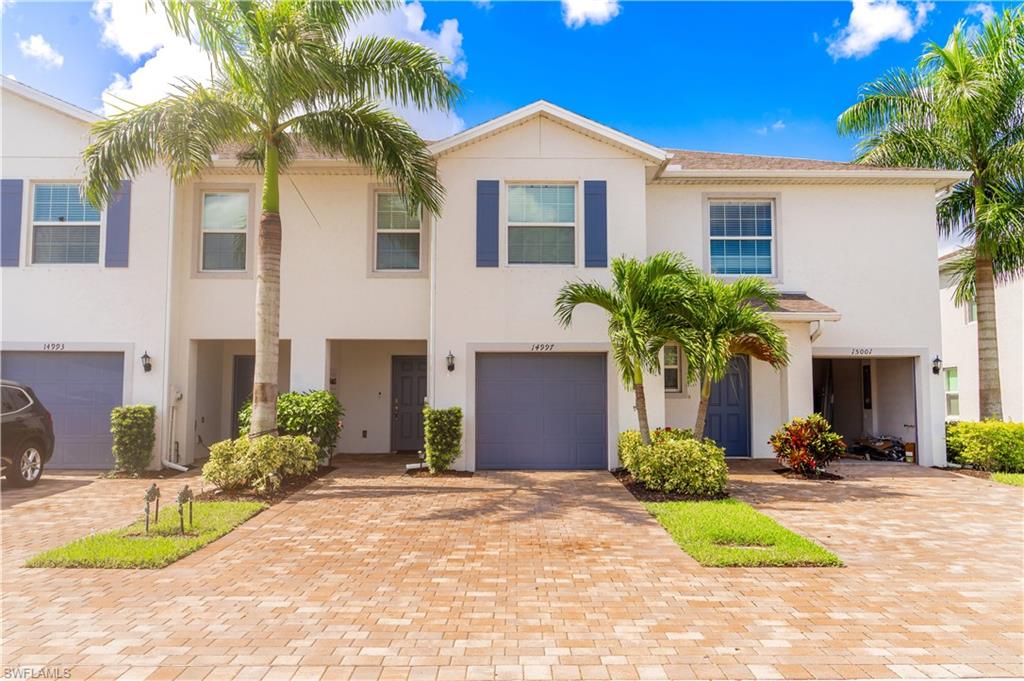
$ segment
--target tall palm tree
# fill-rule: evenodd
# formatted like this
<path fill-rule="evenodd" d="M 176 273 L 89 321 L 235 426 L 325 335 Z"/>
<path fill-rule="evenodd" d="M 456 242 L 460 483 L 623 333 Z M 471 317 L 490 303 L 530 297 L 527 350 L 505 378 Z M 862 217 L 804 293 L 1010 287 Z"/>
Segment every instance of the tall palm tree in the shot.
<path fill-rule="evenodd" d="M 159 162 L 166 165 L 176 183 L 209 169 L 216 149 L 229 143 L 240 147 L 239 160 L 253 165 L 263 175 L 262 210 L 258 231 L 255 315 L 255 369 L 251 434 L 276 431 L 282 225 L 279 209 L 279 179 L 302 143 L 321 153 L 356 161 L 390 182 L 406 196 L 411 210 L 439 211 L 444 193 L 425 143 L 403 119 L 386 109 L 380 100 L 421 109 L 450 109 L 460 92 L 444 71 L 445 59 L 422 45 L 386 37 L 347 37 L 350 28 L 363 17 L 399 6 L 402 0 L 162 0 L 171 29 L 199 45 L 212 59 L 212 77 L 209 85 L 183 80 L 171 95 L 154 103 L 129 109 L 93 125 L 91 142 L 84 153 L 86 196 L 97 205 L 107 202 L 122 181 Z"/>
<path fill-rule="evenodd" d="M 572 281 L 561 288 L 556 301 L 555 316 L 563 327 L 568 327 L 578 306 L 588 304 L 602 308 L 608 314 L 608 330 L 613 357 L 625 387 L 634 391 L 641 441 L 650 445 L 650 430 L 643 382 L 644 372 L 660 372 L 660 351 L 669 336 L 671 319 L 669 312 L 681 293 L 680 276 L 692 267 L 679 254 L 663 252 L 642 261 L 635 258 L 615 257 L 611 264 L 612 286 L 607 287 L 595 282 Z"/>
<path fill-rule="evenodd" d="M 726 377 L 730 362 L 736 355 L 747 355 L 766 362 L 777 368 L 785 366 L 789 360 L 786 335 L 768 315 L 766 309 L 776 309 L 779 294 L 773 286 L 759 277 L 743 277 L 727 283 L 710 274 L 693 270 L 684 275 L 684 294 L 673 308 L 672 339 L 678 342 L 687 362 L 688 382 L 699 384 L 700 398 L 694 429 L 695 436 L 701 437 L 704 432 L 712 386 Z"/>
<path fill-rule="evenodd" d="M 973 299 L 977 304 L 981 418 L 1002 418 L 1002 407 L 995 308 L 995 282 L 1024 275 L 1024 11 L 1014 7 L 987 23 L 981 32 L 967 30 L 961 21 L 943 46 L 930 42 L 913 71 L 895 70 L 862 87 L 860 99 L 837 119 L 840 133 L 861 135 L 857 161 L 866 164 L 964 169 L 972 176 L 955 187 L 938 205 L 938 224 L 941 235 L 959 237 L 970 245 L 953 269 L 958 281 L 956 300 L 959 305 Z"/>

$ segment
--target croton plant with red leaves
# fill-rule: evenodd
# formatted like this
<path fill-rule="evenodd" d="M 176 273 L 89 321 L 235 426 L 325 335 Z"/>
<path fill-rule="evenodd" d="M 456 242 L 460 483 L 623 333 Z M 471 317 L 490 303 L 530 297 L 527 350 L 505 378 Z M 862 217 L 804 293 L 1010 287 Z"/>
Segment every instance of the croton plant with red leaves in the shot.
<path fill-rule="evenodd" d="M 818 413 L 804 418 L 795 418 L 783 426 L 771 436 L 768 442 L 772 447 L 780 463 L 807 477 L 813 477 L 822 473 L 829 464 L 840 457 L 846 446 L 841 437 L 833 431 L 828 421 Z"/>

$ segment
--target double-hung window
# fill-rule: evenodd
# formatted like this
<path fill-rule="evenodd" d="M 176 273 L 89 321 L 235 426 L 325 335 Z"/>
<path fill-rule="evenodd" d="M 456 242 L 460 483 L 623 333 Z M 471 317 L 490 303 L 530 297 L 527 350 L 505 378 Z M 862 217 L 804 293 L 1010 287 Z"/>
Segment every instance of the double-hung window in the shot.
<path fill-rule="evenodd" d="M 965 323 L 969 324 L 977 321 L 977 304 L 975 300 L 970 300 L 965 306 Z"/>
<path fill-rule="evenodd" d="M 32 216 L 32 262 L 38 264 L 99 264 L 101 212 L 85 200 L 77 184 L 47 184 L 34 184 Z"/>
<path fill-rule="evenodd" d="M 245 191 L 207 191 L 202 194 L 201 237 L 201 270 L 209 272 L 229 271 L 245 271 L 247 260 L 247 245 L 249 214 L 249 193 Z"/>
<path fill-rule="evenodd" d="M 418 271 L 421 267 L 421 212 L 411 212 L 405 199 L 402 195 L 392 192 L 377 192 L 375 196 L 375 271 Z"/>
<path fill-rule="evenodd" d="M 946 416 L 952 418 L 960 417 L 958 370 L 955 366 L 943 369 L 944 377 L 945 400 L 946 406 Z"/>
<path fill-rule="evenodd" d="M 710 214 L 709 237 L 711 273 L 723 275 L 752 275 L 773 276 L 775 272 L 775 239 L 774 202 L 770 200 L 713 200 L 709 204 Z"/>
<path fill-rule="evenodd" d="M 576 186 L 569 184 L 550 185 L 528 184 L 513 184 L 508 186 L 507 198 L 508 202 L 508 264 L 575 264 L 576 203 Z"/>
<path fill-rule="evenodd" d="M 682 392 L 681 360 L 681 354 L 679 346 L 674 344 L 666 344 L 663 350 L 664 360 L 663 365 L 664 389 L 666 393 L 678 393 Z"/>

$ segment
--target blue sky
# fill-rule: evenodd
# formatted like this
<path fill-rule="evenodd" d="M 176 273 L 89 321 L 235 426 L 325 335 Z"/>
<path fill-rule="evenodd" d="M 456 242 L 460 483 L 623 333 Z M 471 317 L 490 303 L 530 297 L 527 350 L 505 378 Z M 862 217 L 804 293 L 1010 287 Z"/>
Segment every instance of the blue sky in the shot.
<path fill-rule="evenodd" d="M 425 136 L 440 136 L 542 98 L 661 146 L 848 160 L 854 140 L 836 137 L 834 117 L 855 100 L 859 85 L 896 66 L 911 67 L 927 41 L 943 42 L 956 22 L 964 18 L 975 25 L 1001 4 L 880 0 L 849 2 L 639 2 L 608 0 L 565 0 L 561 2 L 426 2 L 409 6 L 364 28 L 368 32 L 388 33 L 427 43 L 451 59 L 466 96 L 453 116 L 413 118 Z M 156 97 L 174 76 L 202 71 L 201 57 L 172 42 L 156 16 L 142 17 L 137 10 L 143 0 L 98 0 L 93 2 L 35 2 L 2 0 L 2 73 L 88 109 L 102 109 L 102 93 L 109 88 L 134 102 Z"/>

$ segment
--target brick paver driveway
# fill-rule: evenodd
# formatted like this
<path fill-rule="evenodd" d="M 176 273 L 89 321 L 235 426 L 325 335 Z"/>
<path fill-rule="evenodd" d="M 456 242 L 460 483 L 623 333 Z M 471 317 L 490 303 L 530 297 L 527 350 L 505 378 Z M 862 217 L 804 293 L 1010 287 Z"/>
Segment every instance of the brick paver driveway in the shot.
<path fill-rule="evenodd" d="M 844 463 L 840 483 L 792 481 L 775 475 L 770 464 L 737 464 L 732 475 L 732 492 L 838 553 L 849 566 L 842 569 L 705 569 L 684 554 L 608 473 L 499 473 L 437 479 L 402 477 L 394 458 L 369 457 L 298 493 L 220 541 L 160 571 L 28 570 L 19 566 L 27 555 L 89 531 L 122 523 L 137 510 L 143 483 L 70 476 L 52 479 L 32 492 L 5 491 L 3 507 L 4 666 L 71 666 L 73 678 L 308 678 L 375 679 L 776 678 L 1022 676 L 1022 580 L 1024 490 L 912 466 Z M 166 495 L 181 482 L 162 482 Z"/>

